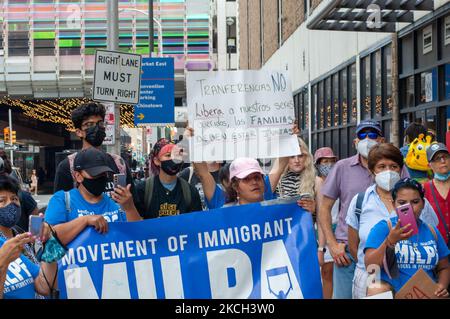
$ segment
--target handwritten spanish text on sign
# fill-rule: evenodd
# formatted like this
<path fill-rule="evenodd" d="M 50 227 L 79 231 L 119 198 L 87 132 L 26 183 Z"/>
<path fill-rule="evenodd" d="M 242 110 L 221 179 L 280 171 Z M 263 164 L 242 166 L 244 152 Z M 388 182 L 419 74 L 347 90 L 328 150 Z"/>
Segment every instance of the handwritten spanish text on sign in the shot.
<path fill-rule="evenodd" d="M 129 104 L 138 104 L 140 95 L 141 56 L 139 55 L 120 52 L 97 50 L 96 53 L 94 77 L 93 100 L 105 101 Z"/>
<path fill-rule="evenodd" d="M 232 160 L 238 157 L 269 158 L 296 155 L 300 153 L 298 141 L 292 133 L 292 129 L 295 121 L 294 106 L 290 82 L 287 73 L 283 72 L 251 71 L 229 71 L 225 72 L 191 72 L 187 74 L 187 90 L 189 125 L 194 128 L 194 136 L 190 151 L 190 161 Z"/>

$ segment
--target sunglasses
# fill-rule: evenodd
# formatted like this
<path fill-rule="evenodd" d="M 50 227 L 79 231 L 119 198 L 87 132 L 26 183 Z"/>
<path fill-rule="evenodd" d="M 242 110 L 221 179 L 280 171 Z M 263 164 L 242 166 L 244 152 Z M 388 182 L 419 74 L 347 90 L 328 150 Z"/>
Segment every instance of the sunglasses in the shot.
<path fill-rule="evenodd" d="M 358 138 L 358 139 L 362 140 L 367 138 L 365 137 L 369 137 L 369 139 L 377 139 L 380 135 L 378 133 L 374 132 L 361 132 L 357 134 Z"/>

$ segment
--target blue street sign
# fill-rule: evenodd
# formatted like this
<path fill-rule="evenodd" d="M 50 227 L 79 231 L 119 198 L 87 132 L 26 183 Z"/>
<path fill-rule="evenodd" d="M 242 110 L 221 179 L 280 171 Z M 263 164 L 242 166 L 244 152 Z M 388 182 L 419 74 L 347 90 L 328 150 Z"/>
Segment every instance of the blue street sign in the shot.
<path fill-rule="evenodd" d="M 172 124 L 175 122 L 174 105 L 174 62 L 173 58 L 142 58 L 142 65 L 141 87 L 140 98 L 140 104 L 135 105 L 134 122 L 136 126 L 143 125 L 161 125 Z"/>

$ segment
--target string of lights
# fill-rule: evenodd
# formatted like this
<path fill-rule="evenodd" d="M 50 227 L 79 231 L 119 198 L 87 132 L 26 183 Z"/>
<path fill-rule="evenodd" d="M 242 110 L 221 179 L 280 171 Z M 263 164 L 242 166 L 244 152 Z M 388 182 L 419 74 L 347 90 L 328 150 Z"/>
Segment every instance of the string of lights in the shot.
<path fill-rule="evenodd" d="M 93 100 L 82 98 L 54 99 L 50 100 L 32 100 L 14 99 L 10 97 L 5 97 L 0 99 L 0 105 L 5 105 L 9 107 L 21 109 L 25 116 L 45 122 L 49 122 L 64 125 L 66 130 L 70 131 L 74 131 L 75 129 L 71 120 L 71 114 L 73 110 L 82 103 L 90 102 Z M 130 105 L 120 105 L 120 123 L 121 127 L 134 128 L 134 106 Z"/>

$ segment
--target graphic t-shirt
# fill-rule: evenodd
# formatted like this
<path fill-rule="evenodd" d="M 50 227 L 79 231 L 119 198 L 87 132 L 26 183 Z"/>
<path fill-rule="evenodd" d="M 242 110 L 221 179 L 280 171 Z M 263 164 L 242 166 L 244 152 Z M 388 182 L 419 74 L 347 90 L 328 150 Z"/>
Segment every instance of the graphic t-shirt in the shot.
<path fill-rule="evenodd" d="M 35 299 L 35 288 L 34 284 L 35 280 L 38 276 L 39 272 L 39 266 L 33 263 L 27 258 L 22 254 L 19 258 L 9 264 L 5 282 L 4 285 L 4 299 Z M 6 239 L 0 238 L 0 247 L 2 247 Z"/>
<path fill-rule="evenodd" d="M 200 197 L 198 191 L 194 186 L 190 185 L 191 203 L 189 207 L 188 206 L 184 199 L 182 188 L 178 178 L 175 187 L 171 190 L 164 187 L 160 181 L 159 176 L 155 176 L 154 179 L 153 193 L 149 211 L 145 206 L 145 188 L 146 182 L 144 181 L 137 185 L 136 189 L 138 196 L 138 200 L 136 206 L 141 216 L 145 219 L 168 216 L 172 216 L 195 211 L 202 211 L 202 207 Z"/>
<path fill-rule="evenodd" d="M 226 193 L 222 186 L 216 183 L 216 187 L 213 196 L 209 202 L 205 197 L 205 200 L 206 204 L 209 209 L 214 209 L 223 207 L 226 203 Z M 277 198 L 277 197 L 276 193 L 272 192 L 269 176 L 265 174 L 264 179 L 264 188 L 265 186 L 264 195 L 264 200 L 272 200 Z"/>
<path fill-rule="evenodd" d="M 79 217 L 90 215 L 103 215 L 108 222 L 126 222 L 126 214 L 121 209 L 117 203 L 116 203 L 106 195 L 102 195 L 103 197 L 99 203 L 93 204 L 88 202 L 83 198 L 78 189 L 73 189 L 69 192 L 70 196 L 70 213 L 66 210 L 65 195 L 64 191 L 60 191 L 53 195 L 49 202 L 45 215 L 45 221 L 52 225 L 55 225 L 69 222 Z"/>
<path fill-rule="evenodd" d="M 412 236 L 407 240 L 400 241 L 395 246 L 396 259 L 400 275 L 396 278 L 390 279 L 384 270 L 381 271 L 381 280 L 385 281 L 391 284 L 397 293 L 409 279 L 421 268 L 435 281 L 437 280 L 433 270 L 441 259 L 445 258 L 449 255 L 449 251 L 442 237 L 436 227 L 432 226 L 435 230 L 437 237 L 437 242 L 428 225 L 419 220 L 419 231 L 417 235 Z M 385 240 L 389 233 L 389 227 L 385 219 L 374 226 L 371 231 L 366 242 L 365 251 L 370 248 L 377 249 Z M 390 219 L 394 228 L 398 220 L 398 216 Z"/>

